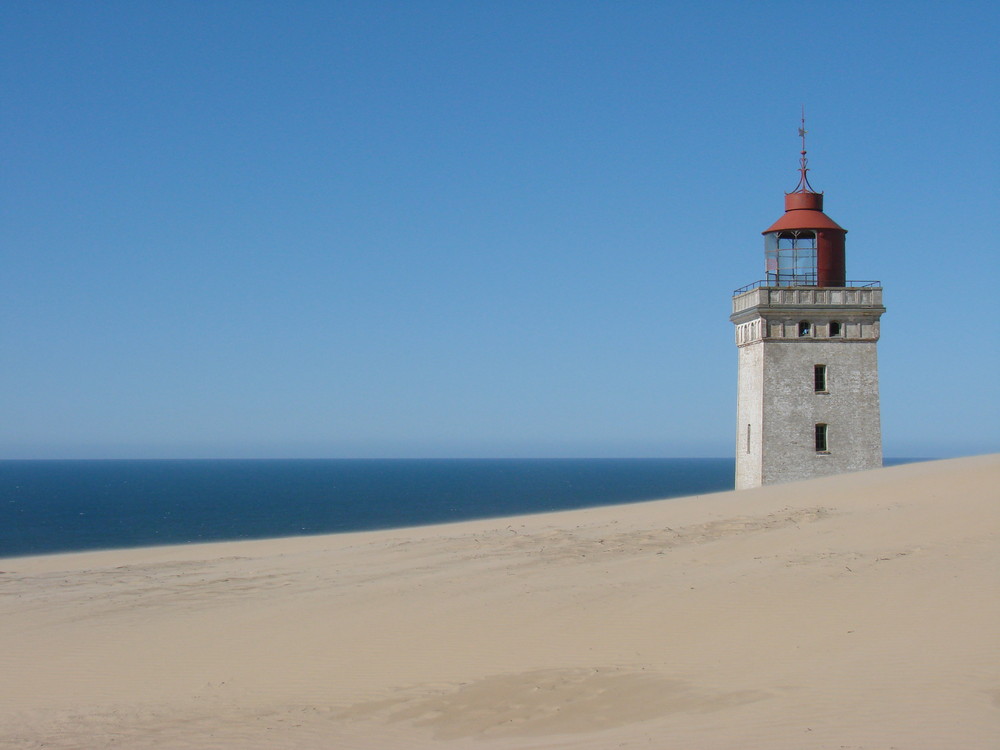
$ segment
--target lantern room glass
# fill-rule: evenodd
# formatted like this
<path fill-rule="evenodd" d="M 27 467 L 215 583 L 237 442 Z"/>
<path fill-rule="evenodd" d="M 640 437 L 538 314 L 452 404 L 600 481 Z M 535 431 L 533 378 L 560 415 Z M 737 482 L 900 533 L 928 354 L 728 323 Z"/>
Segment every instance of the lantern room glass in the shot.
<path fill-rule="evenodd" d="M 780 286 L 815 286 L 817 282 L 817 254 L 816 233 L 808 230 L 771 232 L 765 235 L 765 252 L 767 281 L 769 285 Z"/>

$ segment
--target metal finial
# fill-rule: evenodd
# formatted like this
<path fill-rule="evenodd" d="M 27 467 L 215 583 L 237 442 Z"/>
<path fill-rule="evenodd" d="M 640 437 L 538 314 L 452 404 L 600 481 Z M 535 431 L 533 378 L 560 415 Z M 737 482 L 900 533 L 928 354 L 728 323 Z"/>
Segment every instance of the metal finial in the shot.
<path fill-rule="evenodd" d="M 798 133 L 802 141 L 802 152 L 803 156 L 806 153 L 805 136 L 808 132 L 805 127 L 804 105 L 802 105 L 801 116 L 801 124 Z"/>
<path fill-rule="evenodd" d="M 808 132 L 805 127 L 804 105 L 802 105 L 801 118 L 801 123 L 797 133 L 801 139 L 800 164 L 800 180 L 796 188 L 793 192 L 815 192 L 808 180 L 807 173 L 809 170 L 807 166 L 806 149 L 805 137 Z"/>

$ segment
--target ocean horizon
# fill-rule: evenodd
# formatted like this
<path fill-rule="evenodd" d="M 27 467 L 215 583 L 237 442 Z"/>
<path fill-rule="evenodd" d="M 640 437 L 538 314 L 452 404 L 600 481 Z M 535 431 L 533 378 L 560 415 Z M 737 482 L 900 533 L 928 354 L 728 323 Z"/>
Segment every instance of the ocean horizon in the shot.
<path fill-rule="evenodd" d="M 735 465 L 733 458 L 538 459 L 142 459 L 0 460 L 0 557 L 92 550 L 364 531 L 611 505 L 733 490 Z M 887 466 L 913 459 L 886 459 Z"/>

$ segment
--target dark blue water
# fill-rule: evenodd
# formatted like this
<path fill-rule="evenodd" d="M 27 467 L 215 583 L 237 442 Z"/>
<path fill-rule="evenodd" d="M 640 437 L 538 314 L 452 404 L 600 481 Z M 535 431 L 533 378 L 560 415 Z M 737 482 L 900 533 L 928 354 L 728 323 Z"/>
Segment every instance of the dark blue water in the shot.
<path fill-rule="evenodd" d="M 81 550 L 369 530 L 630 502 L 727 490 L 733 488 L 733 459 L 514 459 L 508 460 L 113 460 L 91 461 L 0 461 L 0 557 Z"/>
<path fill-rule="evenodd" d="M 733 488 L 734 459 L 642 459 L 422 460 L 180 460 L 0 461 L 0 557 L 83 550 L 370 530 L 615 504 L 720 491 Z M 904 463 L 909 459 L 886 459 L 886 465 Z"/>

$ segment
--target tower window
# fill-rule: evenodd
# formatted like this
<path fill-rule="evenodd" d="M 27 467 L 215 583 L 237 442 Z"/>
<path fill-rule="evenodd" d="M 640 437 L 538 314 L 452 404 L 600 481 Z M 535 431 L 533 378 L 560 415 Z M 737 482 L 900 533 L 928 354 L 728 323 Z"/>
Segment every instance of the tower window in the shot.
<path fill-rule="evenodd" d="M 751 449 L 751 425 L 748 423 L 746 427 L 746 453 L 750 455 Z"/>
<path fill-rule="evenodd" d="M 841 323 L 837 321 L 831 321 L 829 324 L 829 337 L 839 337 L 841 334 Z"/>
<path fill-rule="evenodd" d="M 823 393 L 827 392 L 827 365 L 818 364 L 814 366 L 814 391 L 818 393 Z"/>
<path fill-rule="evenodd" d="M 815 449 L 817 453 L 824 453 L 828 452 L 828 424 L 818 423 L 815 426 Z"/>
<path fill-rule="evenodd" d="M 811 330 L 811 324 L 807 321 L 800 321 L 798 324 L 798 337 L 809 337 Z"/>

